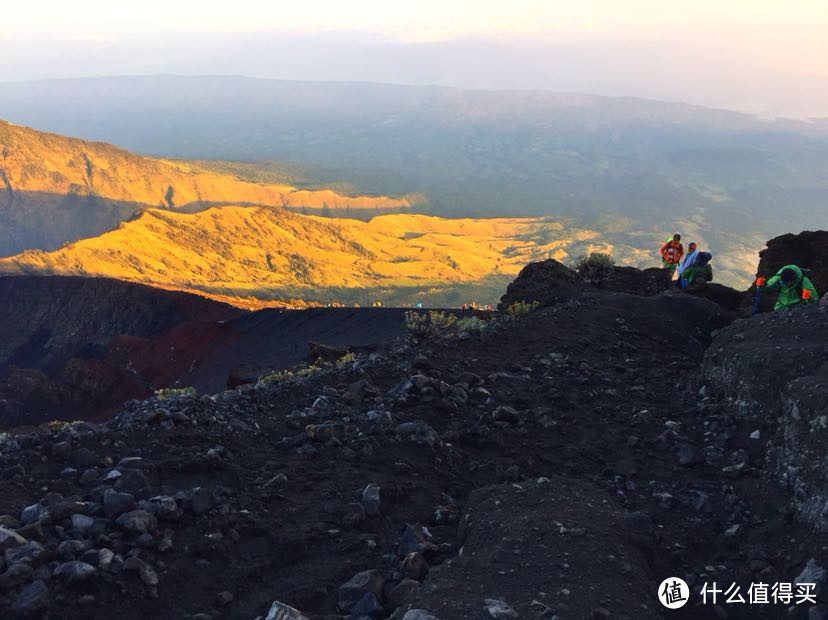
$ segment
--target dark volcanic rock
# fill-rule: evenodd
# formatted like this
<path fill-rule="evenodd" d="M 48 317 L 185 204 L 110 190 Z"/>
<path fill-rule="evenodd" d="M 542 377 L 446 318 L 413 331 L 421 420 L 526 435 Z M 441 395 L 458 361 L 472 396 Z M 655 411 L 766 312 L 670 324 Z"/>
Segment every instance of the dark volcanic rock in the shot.
<path fill-rule="evenodd" d="M 129 402 L 113 421 L 98 425 L 51 425 L 0 437 L 0 525 L 34 542 L 28 543 L 0 530 L 0 545 L 10 546 L 0 563 L 0 610 L 9 610 L 23 588 L 40 579 L 51 589 L 51 615 L 67 620 L 86 618 L 241 618 L 302 619 L 303 614 L 272 601 L 296 602 L 307 617 L 343 619 L 366 613 L 378 618 L 440 619 L 493 617 L 646 619 L 661 616 L 654 589 L 667 575 L 687 576 L 695 592 L 704 580 L 793 581 L 812 557 L 823 567 L 828 539 L 788 510 L 788 492 L 759 474 L 778 446 L 795 438 L 799 459 L 822 463 L 823 358 L 817 344 L 803 346 L 805 335 L 824 343 L 822 327 L 799 325 L 795 312 L 757 318 L 755 333 L 740 323 L 719 332 L 704 371 L 721 375 L 697 384 L 699 365 L 712 332 L 733 320 L 719 305 L 674 290 L 647 297 L 592 288 L 579 288 L 575 297 L 515 320 L 490 313 L 487 328 L 474 338 L 440 337 L 400 341 L 377 356 L 210 395 Z M 276 312 L 245 318 L 261 349 L 279 346 L 279 332 L 265 329 L 274 318 L 311 325 L 289 345 L 302 357 L 315 314 Z M 819 495 L 826 475 L 806 462 L 791 466 L 791 476 L 814 485 L 794 487 L 800 503 Z M 62 563 L 76 561 L 92 566 L 96 572 L 82 588 L 69 587 L 50 573 Z M 732 620 L 778 620 L 782 607 L 727 606 Z M 788 435 L 777 426 L 789 410 L 773 408 L 784 397 L 808 413 Z M 20 510 L 37 504 L 50 512 L 20 529 Z M 705 620 L 717 612 L 694 604 L 675 618 Z M 74 452 L 84 455 L 95 468 L 63 474 Z M 169 346 L 158 349 L 157 365 L 172 354 Z M 145 527 L 122 527 L 138 513 Z M 134 490 L 136 495 L 117 496 L 115 485 Z M 366 493 L 363 507 L 361 493 L 370 482 L 382 491 Z M 457 388 L 470 393 L 467 403 L 455 398 Z M 354 573 L 373 568 L 342 586 Z"/>
<path fill-rule="evenodd" d="M 768 241 L 765 249 L 760 252 L 756 277 L 770 278 L 786 265 L 793 264 L 811 271 L 809 277 L 820 295 L 828 294 L 828 231 L 805 231 L 798 234 L 785 234 Z M 761 312 L 771 311 L 777 297 L 776 293 L 768 291 L 761 294 L 760 307 Z M 752 284 L 749 294 L 745 295 L 742 306 L 742 315 L 749 315 L 755 289 Z"/>
<path fill-rule="evenodd" d="M 717 333 L 705 356 L 702 368 L 702 379 L 728 399 L 730 413 L 751 428 L 766 429 L 759 434 L 770 438 L 768 458 L 772 475 L 789 486 L 793 492 L 793 503 L 800 517 L 819 529 L 828 529 L 825 517 L 828 512 L 828 405 L 828 367 L 825 363 L 825 344 L 828 340 L 828 308 L 812 306 L 764 314 L 737 322 Z"/>
<path fill-rule="evenodd" d="M 735 313 L 745 312 L 745 303 L 746 293 L 743 291 L 738 291 L 732 288 L 713 282 L 701 287 L 688 290 L 685 293 L 698 297 L 710 300 L 725 309 Z"/>
<path fill-rule="evenodd" d="M 767 242 L 767 247 L 759 253 L 759 263 L 756 275 L 769 278 L 785 265 L 792 264 L 812 270 L 809 276 L 820 294 L 828 293 L 828 231 L 806 231 L 798 234 L 788 234 L 777 237 Z"/>
<path fill-rule="evenodd" d="M 640 296 L 653 296 L 672 289 L 669 273 L 661 268 L 640 269 L 624 266 L 614 266 L 608 276 L 599 282 L 586 282 L 580 275 L 552 258 L 544 261 L 527 265 L 509 286 L 506 293 L 501 299 L 498 309 L 503 311 L 510 305 L 518 301 L 531 303 L 537 301 L 543 307 L 578 297 L 583 291 L 591 288 Z M 745 294 L 728 287 L 713 283 L 687 293 L 707 299 L 734 313 L 744 302 Z"/>
<path fill-rule="evenodd" d="M 41 580 L 36 580 L 24 588 L 17 597 L 12 605 L 12 612 L 23 617 L 29 617 L 41 612 L 48 608 L 50 600 L 48 586 Z"/>
<path fill-rule="evenodd" d="M 86 582 L 92 578 L 96 574 L 96 569 L 92 566 L 84 562 L 78 561 L 69 561 L 58 566 L 54 571 L 54 575 L 64 583 L 70 586 L 76 586 Z"/>
<path fill-rule="evenodd" d="M 375 570 L 367 570 L 357 574 L 339 588 L 338 595 L 338 601 L 340 610 L 345 611 L 350 611 L 366 594 L 370 593 L 378 599 L 382 596 L 385 581 L 381 573 Z"/>
<path fill-rule="evenodd" d="M 139 534 L 148 532 L 154 530 L 157 526 L 157 520 L 155 516 L 148 512 L 143 510 L 134 510 L 123 514 L 116 519 L 116 524 L 124 530 L 128 532 Z"/>
<path fill-rule="evenodd" d="M 264 620 L 308 620 L 308 618 L 296 609 L 278 601 L 274 601 L 271 606 Z"/>
<path fill-rule="evenodd" d="M 508 285 L 506 293 L 501 298 L 498 309 L 504 310 L 514 303 L 519 302 L 533 303 L 537 302 L 542 306 L 546 306 L 578 296 L 585 284 L 577 273 L 554 259 L 548 259 L 543 261 L 526 265 L 520 272 L 515 280 Z"/>
<path fill-rule="evenodd" d="M 135 498 L 132 494 L 119 492 L 112 489 L 107 489 L 104 494 L 103 501 L 104 510 L 107 517 L 116 517 L 121 514 L 130 510 L 136 505 Z"/>
<path fill-rule="evenodd" d="M 256 383 L 262 377 L 276 371 L 273 367 L 253 365 L 241 365 L 230 371 L 226 384 L 228 389 L 233 389 L 243 385 L 252 384 Z"/>
<path fill-rule="evenodd" d="M 524 617 L 533 598 L 550 592 L 552 604 L 557 605 L 564 590 L 567 609 L 592 610 L 611 596 L 615 610 L 637 619 L 661 619 L 661 613 L 653 607 L 643 608 L 640 602 L 652 598 L 647 559 L 639 551 L 640 545 L 654 535 L 654 526 L 647 518 L 627 513 L 611 501 L 603 490 L 586 482 L 553 476 L 548 481 L 486 487 L 471 494 L 461 526 L 462 554 L 433 568 L 423 586 L 405 601 L 408 607 L 427 609 L 439 618 L 479 618 L 482 606 L 502 609 L 493 600 L 507 601 L 516 617 Z M 590 575 L 586 580 L 569 579 L 559 570 L 563 565 L 570 574 Z M 519 576 L 509 568 L 520 565 Z"/>
<path fill-rule="evenodd" d="M 600 288 L 605 290 L 645 296 L 655 295 L 666 290 L 670 287 L 670 274 L 662 268 L 648 268 L 643 270 L 632 267 L 622 266 L 614 266 L 608 278 L 600 283 Z"/>
<path fill-rule="evenodd" d="M 26 539 L 13 530 L 5 527 L 0 527 L 0 553 L 5 553 L 6 550 L 22 546 L 26 544 Z"/>

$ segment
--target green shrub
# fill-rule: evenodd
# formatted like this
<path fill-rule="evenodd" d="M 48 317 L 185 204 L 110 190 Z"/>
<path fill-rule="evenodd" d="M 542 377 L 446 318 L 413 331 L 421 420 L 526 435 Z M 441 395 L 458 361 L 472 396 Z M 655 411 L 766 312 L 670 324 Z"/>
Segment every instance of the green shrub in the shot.
<path fill-rule="evenodd" d="M 457 315 L 439 311 L 431 310 L 426 313 L 410 311 L 406 313 L 406 328 L 409 334 L 417 338 L 426 338 L 444 334 L 445 332 L 457 322 Z"/>
<path fill-rule="evenodd" d="M 264 376 L 259 379 L 259 383 L 264 384 L 270 384 L 290 379 L 302 378 L 310 376 L 321 370 L 321 367 L 316 365 L 311 365 L 293 369 L 287 369 L 274 372 Z"/>
<path fill-rule="evenodd" d="M 160 400 L 167 400 L 177 398 L 191 398 L 197 395 L 196 389 L 193 387 L 185 387 L 183 388 L 166 388 L 155 390 L 155 396 Z"/>
<path fill-rule="evenodd" d="M 476 316 L 469 316 L 458 319 L 456 323 L 456 327 L 459 332 L 467 332 L 478 333 L 483 331 L 489 323 Z"/>
<path fill-rule="evenodd" d="M 341 368 L 345 367 L 351 364 L 356 361 L 357 357 L 353 352 L 350 352 L 337 359 L 335 363 L 336 367 Z"/>
<path fill-rule="evenodd" d="M 525 315 L 537 309 L 540 305 L 538 301 L 528 302 L 522 301 L 518 301 L 509 305 L 505 310 L 506 314 L 516 317 Z"/>
<path fill-rule="evenodd" d="M 600 284 L 609 278 L 612 273 L 615 262 L 611 255 L 598 252 L 593 252 L 588 255 L 583 255 L 579 256 L 574 263 L 573 268 L 587 283 L 594 284 Z"/>

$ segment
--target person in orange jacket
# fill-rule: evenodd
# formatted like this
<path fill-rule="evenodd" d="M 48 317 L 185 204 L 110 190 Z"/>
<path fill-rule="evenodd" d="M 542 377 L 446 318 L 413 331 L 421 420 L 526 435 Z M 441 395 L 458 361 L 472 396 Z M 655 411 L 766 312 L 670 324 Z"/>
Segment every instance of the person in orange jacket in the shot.
<path fill-rule="evenodd" d="M 684 254 L 684 249 L 681 243 L 681 235 L 677 233 L 662 246 L 660 251 L 663 267 L 669 271 L 671 278 L 673 273 L 681 261 Z"/>

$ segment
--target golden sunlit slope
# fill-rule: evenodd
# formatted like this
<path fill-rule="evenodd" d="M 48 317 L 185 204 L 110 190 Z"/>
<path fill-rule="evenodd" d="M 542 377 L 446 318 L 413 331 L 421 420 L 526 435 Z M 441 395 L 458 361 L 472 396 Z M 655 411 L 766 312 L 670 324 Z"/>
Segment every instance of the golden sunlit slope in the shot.
<path fill-rule="evenodd" d="M 0 256 L 29 248 L 52 249 L 68 241 L 101 233 L 133 215 L 138 210 L 149 207 L 193 211 L 219 204 L 288 206 L 315 209 L 396 209 L 410 206 L 418 197 L 392 198 L 388 197 L 346 196 L 329 190 L 313 191 L 296 189 L 286 184 L 245 182 L 233 176 L 207 171 L 190 164 L 142 157 L 104 143 L 90 142 L 37 131 L 0 121 Z"/>
<path fill-rule="evenodd" d="M 105 276 L 170 288 L 204 293 L 223 298 L 298 299 L 365 303 L 374 291 L 396 291 L 394 299 L 414 301 L 433 291 L 443 291 L 456 285 L 477 285 L 489 281 L 499 291 L 527 262 L 550 256 L 562 259 L 593 249 L 606 249 L 594 231 L 568 229 L 564 224 L 546 219 L 510 219 L 454 220 L 418 215 L 389 215 L 377 217 L 368 222 L 299 215 L 283 209 L 260 207 L 221 207 L 190 214 L 154 209 L 106 234 L 73 243 L 55 252 L 30 251 L 0 261 L 0 272 Z"/>

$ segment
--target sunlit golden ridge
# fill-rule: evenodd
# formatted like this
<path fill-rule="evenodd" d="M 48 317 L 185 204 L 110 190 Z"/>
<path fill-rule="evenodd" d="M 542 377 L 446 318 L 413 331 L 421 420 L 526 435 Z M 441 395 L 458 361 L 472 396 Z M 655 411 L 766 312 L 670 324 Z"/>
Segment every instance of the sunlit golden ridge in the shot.
<path fill-rule="evenodd" d="M 249 296 L 263 301 L 295 299 L 356 302 L 369 300 L 368 291 L 391 289 L 411 291 L 413 296 L 450 285 L 479 283 L 494 277 L 499 287 L 529 261 L 552 256 L 561 259 L 592 249 L 608 249 L 595 231 L 574 229 L 551 219 L 445 219 L 420 215 L 398 214 L 374 217 L 370 222 L 299 215 L 279 208 L 233 206 L 213 208 L 192 215 L 156 209 L 146 211 L 142 216 L 98 237 L 81 240 L 54 252 L 30 251 L 0 261 L 0 272 L 104 276 L 181 290 L 198 292 L 223 299 L 238 299 L 241 305 L 251 305 Z"/>
<path fill-rule="evenodd" d="M 84 195 L 89 194 L 102 198 L 151 206 L 180 209 L 220 203 L 274 205 L 316 208 L 339 208 L 384 209 L 410 206 L 412 198 L 345 196 L 329 190 L 313 191 L 297 189 L 286 184 L 268 184 L 247 182 L 231 176 L 206 171 L 187 163 L 142 157 L 105 143 L 74 139 L 0 122 L 0 140 L 3 180 L 13 191 Z"/>

